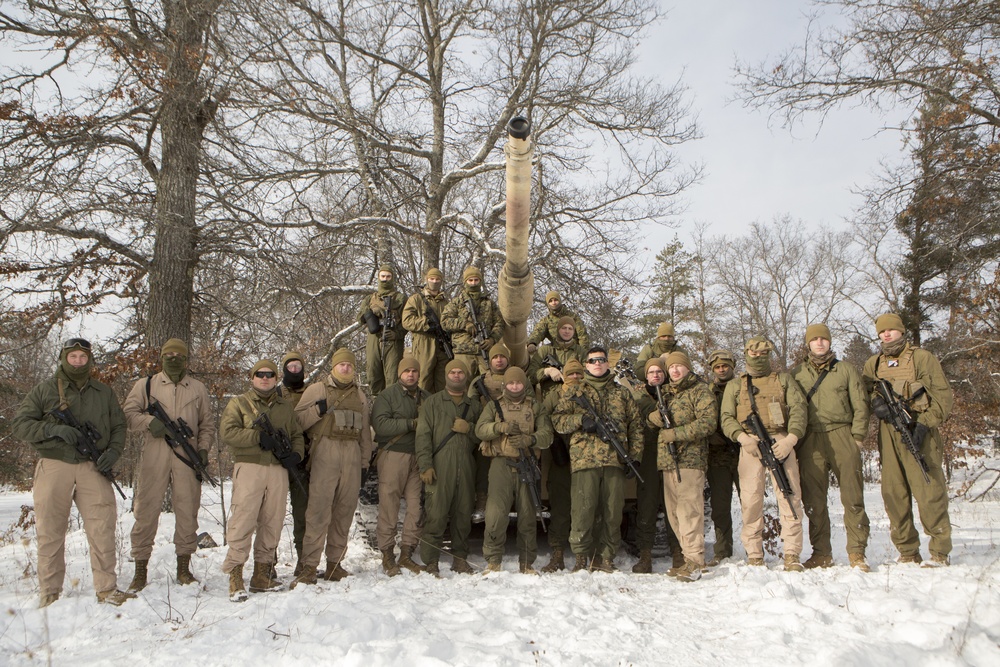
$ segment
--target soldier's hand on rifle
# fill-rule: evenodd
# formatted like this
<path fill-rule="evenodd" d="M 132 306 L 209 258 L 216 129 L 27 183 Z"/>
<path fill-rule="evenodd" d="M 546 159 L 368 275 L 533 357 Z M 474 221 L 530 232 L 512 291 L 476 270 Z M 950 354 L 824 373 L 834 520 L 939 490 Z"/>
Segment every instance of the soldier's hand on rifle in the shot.
<path fill-rule="evenodd" d="M 883 421 L 889 421 L 891 418 L 891 412 L 884 398 L 880 394 L 876 394 L 872 399 L 872 410 L 876 417 Z"/>
<path fill-rule="evenodd" d="M 209 454 L 207 450 L 198 450 L 199 458 L 203 467 L 207 467 L 209 459 Z"/>
<path fill-rule="evenodd" d="M 647 420 L 650 424 L 658 428 L 663 428 L 663 421 L 662 416 L 658 410 L 653 410 L 648 414 Z"/>
<path fill-rule="evenodd" d="M 166 425 L 159 419 L 154 417 L 150 422 L 148 426 L 148 429 L 155 438 L 161 438 L 165 436 L 166 432 Z"/>
<path fill-rule="evenodd" d="M 529 355 L 531 355 L 535 353 L 537 349 L 537 345 L 534 343 L 530 343 L 530 341 L 527 345 L 527 351 Z"/>
<path fill-rule="evenodd" d="M 120 456 L 119 452 L 107 448 L 99 457 L 96 462 L 97 470 L 102 473 L 106 473 L 110 471 L 119 458 Z"/>
<path fill-rule="evenodd" d="M 923 424 L 918 422 L 914 427 L 912 433 L 912 438 L 915 446 L 919 449 L 922 445 L 929 432 L 929 428 Z"/>
<path fill-rule="evenodd" d="M 470 426 L 469 422 L 459 417 L 456 417 L 452 425 L 451 430 L 455 432 L 463 434 L 467 434 L 470 430 Z"/>
<path fill-rule="evenodd" d="M 491 347 L 495 344 L 491 338 L 485 338 L 480 344 L 480 348 L 484 351 L 488 352 Z"/>
<path fill-rule="evenodd" d="M 302 459 L 301 455 L 293 451 L 285 457 L 285 460 L 281 463 L 286 464 L 285 467 L 288 468 L 296 467 L 301 463 Z"/>
<path fill-rule="evenodd" d="M 327 413 L 328 409 L 327 399 L 323 398 L 318 400 L 315 404 L 318 410 L 318 415 L 321 417 Z"/>
<path fill-rule="evenodd" d="M 68 444 L 75 446 L 79 440 L 80 432 L 76 429 L 70 426 L 63 424 L 47 424 L 44 430 L 44 435 L 48 438 L 58 438 L 63 440 Z"/>
<path fill-rule="evenodd" d="M 597 422 L 589 415 L 583 415 L 581 422 L 581 430 L 586 433 L 597 433 Z"/>
<path fill-rule="evenodd" d="M 668 428 L 670 429 L 665 429 L 660 432 L 659 437 L 662 440 L 667 443 L 671 443 L 676 442 L 676 431 L 672 428 Z"/>
<path fill-rule="evenodd" d="M 760 458 L 760 453 L 758 449 L 758 445 L 759 441 L 758 438 L 750 434 L 744 433 L 740 433 L 737 438 L 744 452 L 756 458 Z"/>
<path fill-rule="evenodd" d="M 436 481 L 436 473 L 434 468 L 432 467 L 420 473 L 420 478 L 423 484 L 428 485 L 433 485 Z"/>
<path fill-rule="evenodd" d="M 521 428 L 519 423 L 515 422 L 500 422 L 497 427 L 498 432 L 507 435 L 517 435 L 521 433 Z"/>
<path fill-rule="evenodd" d="M 508 439 L 509 444 L 516 449 L 520 450 L 529 448 L 532 444 L 532 436 L 527 434 L 519 433 L 519 434 L 511 436 Z"/>
<path fill-rule="evenodd" d="M 259 441 L 260 447 L 265 451 L 273 451 L 278 448 L 279 444 L 276 438 L 264 432 L 260 432 Z"/>
<path fill-rule="evenodd" d="M 793 450 L 795 445 L 798 441 L 798 437 L 790 433 L 785 436 L 776 440 L 776 441 L 772 446 L 772 451 L 777 459 L 782 461 L 788 457 Z"/>
<path fill-rule="evenodd" d="M 556 382 L 560 382 L 563 381 L 563 376 L 560 370 L 552 367 L 546 367 L 544 370 L 545 375 L 550 379 Z"/>
<path fill-rule="evenodd" d="M 471 321 L 465 326 L 464 331 L 471 336 L 475 336 L 477 332 L 476 325 Z"/>

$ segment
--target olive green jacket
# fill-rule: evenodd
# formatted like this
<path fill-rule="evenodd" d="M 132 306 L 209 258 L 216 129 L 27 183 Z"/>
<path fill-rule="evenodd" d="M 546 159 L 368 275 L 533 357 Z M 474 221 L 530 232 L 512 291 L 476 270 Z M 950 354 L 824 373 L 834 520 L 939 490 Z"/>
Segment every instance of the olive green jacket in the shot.
<path fill-rule="evenodd" d="M 826 432 L 844 426 L 850 427 L 854 440 L 863 441 L 867 433 L 869 418 L 868 399 L 859 373 L 853 365 L 845 361 L 837 360 L 833 367 L 825 376 L 808 403 L 808 432 Z M 807 360 L 794 368 L 791 373 L 804 394 L 808 394 L 823 371 Z"/>
<path fill-rule="evenodd" d="M 952 389 L 937 358 L 931 353 L 920 348 L 915 348 L 907 342 L 904 352 L 908 349 L 912 349 L 915 374 L 915 381 L 922 384 L 931 402 L 927 409 L 915 415 L 918 422 L 930 428 L 937 428 L 950 416 L 954 400 Z M 870 396 L 873 391 L 876 377 L 876 363 L 882 355 L 878 354 L 869 358 L 864 367 L 862 376 L 866 392 Z M 887 363 L 883 356 L 881 364 Z"/>
<path fill-rule="evenodd" d="M 430 393 L 417 387 L 414 395 L 408 392 L 398 381 L 380 393 L 374 402 L 371 414 L 371 424 L 375 431 L 375 439 L 379 449 L 410 454 L 415 454 L 416 429 L 419 408 L 430 397 Z"/>
<path fill-rule="evenodd" d="M 253 389 L 230 400 L 223 412 L 220 422 L 220 435 L 222 442 L 230 448 L 235 461 L 265 465 L 281 465 L 272 452 L 260 448 L 260 430 L 252 425 L 261 413 L 266 413 L 275 429 L 283 429 L 289 437 L 293 451 L 304 457 L 305 453 L 303 434 L 294 414 L 294 407 L 291 401 L 278 395 L 277 390 L 266 399 L 261 397 Z"/>
<path fill-rule="evenodd" d="M 457 405 L 445 389 L 430 396 L 422 405 L 419 412 L 415 437 L 415 449 L 419 470 L 423 472 L 430 468 L 435 468 L 439 477 L 444 473 L 443 466 L 450 471 L 466 464 L 472 465 L 473 451 L 479 440 L 475 433 L 475 427 L 482 410 L 479 400 L 464 396 Z M 452 433 L 452 425 L 457 417 L 462 417 L 470 426 L 468 433 Z M 447 437 L 447 442 L 441 446 Z"/>

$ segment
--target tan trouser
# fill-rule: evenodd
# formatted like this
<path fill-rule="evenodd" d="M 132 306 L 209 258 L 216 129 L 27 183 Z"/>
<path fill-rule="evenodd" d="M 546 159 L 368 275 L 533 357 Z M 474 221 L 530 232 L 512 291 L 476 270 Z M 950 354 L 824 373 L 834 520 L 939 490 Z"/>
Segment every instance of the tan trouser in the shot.
<path fill-rule="evenodd" d="M 82 517 L 90 552 L 94 589 L 99 593 L 117 589 L 115 544 L 116 508 L 115 495 L 110 481 L 99 473 L 92 462 L 73 464 L 41 457 L 36 465 L 33 490 L 36 520 L 37 554 L 40 597 L 61 593 L 65 574 L 65 541 L 72 502 L 75 502 Z"/>
<path fill-rule="evenodd" d="M 252 538 L 256 531 L 256 537 L 253 541 L 254 563 L 273 564 L 285 517 L 288 488 L 288 476 L 285 468 L 279 465 L 263 465 L 237 461 L 234 468 L 232 498 L 227 533 L 228 551 L 221 570 L 227 574 L 233 567 L 243 565 L 248 561 Z"/>
<path fill-rule="evenodd" d="M 763 558 L 763 503 L 765 491 L 765 468 L 760 459 L 750 455 L 741 449 L 738 469 L 740 482 L 740 495 L 743 523 L 741 534 L 741 540 L 748 558 Z M 800 555 L 803 543 L 801 491 L 799 469 L 794 449 L 784 462 L 784 466 L 792 491 L 792 502 L 797 519 L 792 516 L 791 507 L 772 476 L 771 483 L 778 502 L 781 528 L 781 537 L 785 555 Z"/>
<path fill-rule="evenodd" d="M 701 566 L 704 565 L 705 538 L 704 533 L 704 503 L 705 471 L 681 468 L 681 483 L 676 481 L 676 471 L 663 471 L 663 479 L 664 499 L 668 520 L 680 544 L 684 558 Z"/>
<path fill-rule="evenodd" d="M 407 546 L 416 547 L 419 541 L 421 532 L 419 527 L 421 482 L 414 454 L 391 451 L 382 451 L 378 458 L 379 503 L 376 533 L 380 551 L 394 547 L 401 497 L 406 503 L 401 544 Z"/>
<path fill-rule="evenodd" d="M 325 545 L 327 561 L 330 565 L 340 563 L 346 553 L 349 531 L 358 502 L 361 474 L 360 448 L 357 441 L 323 438 L 312 446 L 310 480 L 302 561 L 305 566 L 318 567 Z"/>
<path fill-rule="evenodd" d="M 138 560 L 149 560 L 152 551 L 164 498 L 168 484 L 172 485 L 172 503 L 175 516 L 175 529 L 173 539 L 176 555 L 191 555 L 197 550 L 198 512 L 200 507 L 201 487 L 192 469 L 179 460 L 164 439 L 148 441 L 143 452 L 134 501 L 135 523 L 131 532 L 131 556 Z"/>

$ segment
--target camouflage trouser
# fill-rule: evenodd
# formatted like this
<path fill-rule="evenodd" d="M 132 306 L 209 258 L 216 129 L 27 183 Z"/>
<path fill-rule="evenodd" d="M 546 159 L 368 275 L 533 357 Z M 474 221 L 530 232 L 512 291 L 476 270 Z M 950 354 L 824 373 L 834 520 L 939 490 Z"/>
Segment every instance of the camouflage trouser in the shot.
<path fill-rule="evenodd" d="M 537 554 L 537 540 L 536 511 L 532 503 L 528 487 L 519 480 L 517 471 L 510 465 L 506 457 L 494 457 L 490 464 L 489 494 L 486 506 L 483 551 L 484 558 L 488 561 L 502 558 L 509 521 L 509 512 L 512 504 L 517 512 L 517 550 L 520 563 L 533 564 Z"/>
<path fill-rule="evenodd" d="M 847 552 L 864 554 L 868 542 L 870 526 L 864 503 L 864 488 L 860 450 L 854 440 L 849 426 L 845 425 L 826 432 L 811 432 L 807 434 L 797 451 L 802 489 L 802 496 L 805 513 L 809 520 L 809 537 L 814 555 L 832 556 L 831 527 L 827 502 L 830 470 L 832 470 L 839 483 L 841 500 L 844 508 L 844 523 L 847 535 Z"/>
<path fill-rule="evenodd" d="M 578 557 L 588 557 L 592 553 L 610 561 L 615 557 L 621 541 L 621 524 L 624 505 L 625 471 L 620 467 L 607 466 L 576 471 L 572 473 L 571 494 L 571 510 L 572 522 L 569 540 L 573 553 Z M 599 518 L 604 525 L 597 526 Z"/>
<path fill-rule="evenodd" d="M 552 549 L 569 547 L 569 537 L 571 526 L 571 468 L 569 464 L 562 466 L 557 465 L 551 461 L 551 453 L 547 449 L 542 451 L 543 466 L 547 468 L 546 487 L 550 512 L 550 521 L 547 532 L 549 545 Z M 557 433 L 554 437 L 563 437 Z"/>
<path fill-rule="evenodd" d="M 715 531 L 714 557 L 721 559 L 731 557 L 733 553 L 733 530 L 732 509 L 733 487 L 739 492 L 738 458 L 734 457 L 722 463 L 713 465 L 711 457 L 706 475 L 710 493 L 711 517 Z"/>
<path fill-rule="evenodd" d="M 929 468 L 930 483 L 924 481 L 917 461 L 900 440 L 898 435 L 889 425 L 880 424 L 879 441 L 882 469 L 882 494 L 890 524 L 890 532 L 893 543 L 902 555 L 911 555 L 919 552 L 920 544 L 919 535 L 914 524 L 912 503 L 915 498 L 924 532 L 930 537 L 929 549 L 932 555 L 948 556 L 952 550 L 951 527 L 948 509 L 947 485 L 942 467 L 942 447 L 937 429 L 932 429 L 920 449 Z"/>
<path fill-rule="evenodd" d="M 366 371 L 372 398 L 376 397 L 381 391 L 398 380 L 398 365 L 402 357 L 404 346 L 404 340 L 391 341 L 386 343 L 386 348 L 383 355 L 379 336 L 368 334 L 366 344 Z"/>

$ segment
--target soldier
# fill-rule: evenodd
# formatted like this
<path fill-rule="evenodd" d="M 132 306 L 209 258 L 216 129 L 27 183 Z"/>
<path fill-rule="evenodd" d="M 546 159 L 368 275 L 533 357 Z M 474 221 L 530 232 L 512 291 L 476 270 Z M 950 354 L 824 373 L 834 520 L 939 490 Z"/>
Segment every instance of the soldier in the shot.
<path fill-rule="evenodd" d="M 326 581 L 339 581 L 351 574 L 341 566 L 348 544 L 348 535 L 358 502 L 362 472 L 370 466 L 372 447 L 370 420 L 370 407 L 366 396 L 355 380 L 356 356 L 346 348 L 339 348 L 331 359 L 332 371 L 326 381 L 313 383 L 305 392 L 295 410 L 295 417 L 312 442 L 311 451 L 309 498 L 306 513 L 306 528 L 303 543 L 302 569 L 295 583 L 316 584 L 318 576 L 317 569 L 325 548 L 327 567 L 323 576 Z"/>
<path fill-rule="evenodd" d="M 509 520 L 509 511 L 513 504 L 518 515 L 517 528 L 517 547 L 520 573 L 537 574 L 533 567 L 537 553 L 536 532 L 536 512 L 528 485 L 521 481 L 518 471 L 510 462 L 524 456 L 536 458 L 534 449 L 546 449 L 551 445 L 552 429 L 548 414 L 540 408 L 529 391 L 530 387 L 525 373 L 521 368 L 513 367 L 506 370 L 502 397 L 487 403 L 477 422 L 476 435 L 482 442 L 480 448 L 484 455 L 491 458 L 489 492 L 485 518 L 486 522 L 483 551 L 487 564 L 484 574 L 500 571 Z"/>
<path fill-rule="evenodd" d="M 596 549 L 593 568 L 607 572 L 614 571 L 614 559 L 621 540 L 620 529 L 624 504 L 625 468 L 612 448 L 597 436 L 597 423 L 574 398 L 584 396 L 597 413 L 617 426 L 621 443 L 633 459 L 640 460 L 642 455 L 642 426 L 635 403 L 629 391 L 615 383 L 609 368 L 607 349 L 593 345 L 587 352 L 584 382 L 566 388 L 552 415 L 553 426 L 557 432 L 570 436 L 572 516 L 570 543 L 576 559 L 574 572 L 588 568 L 588 555 Z M 594 525 L 599 514 L 604 521 L 599 534 L 595 534 Z"/>
<path fill-rule="evenodd" d="M 809 349 L 808 358 L 793 369 L 791 374 L 805 393 L 809 412 L 807 432 L 797 451 L 805 512 L 809 519 L 809 537 L 813 553 L 803 566 L 808 569 L 832 567 L 833 563 L 830 522 L 827 504 L 830 470 L 837 477 L 844 511 L 844 522 L 847 534 L 847 550 L 851 566 L 868 573 L 865 552 L 869 535 L 869 519 L 865 511 L 861 451 L 862 443 L 867 432 L 869 414 L 866 396 L 859 372 L 851 363 L 837 359 L 831 348 L 830 329 L 824 324 L 814 324 L 806 328 L 805 340 Z"/>
<path fill-rule="evenodd" d="M 503 393 L 504 375 L 509 366 L 510 350 L 501 342 L 492 346 L 489 352 L 489 367 L 486 372 L 476 376 L 469 384 L 468 392 L 469 398 L 478 399 L 481 408 L 485 406 L 489 401 L 499 399 Z M 482 451 L 476 449 L 474 453 L 475 467 L 475 502 L 472 518 L 473 523 L 478 523 L 485 520 L 485 512 L 487 500 L 490 465 L 490 458 L 483 455 Z M 486 389 L 486 396 L 482 392 L 482 388 Z"/>
<path fill-rule="evenodd" d="M 581 361 L 585 358 L 586 348 L 576 343 L 577 331 L 576 321 L 571 316 L 564 316 L 558 320 L 555 335 L 551 343 L 541 345 L 533 355 L 528 368 L 528 375 L 534 383 L 539 385 L 542 396 L 546 395 L 553 387 L 562 382 L 562 374 L 561 367 L 570 359 Z"/>
<path fill-rule="evenodd" d="M 740 375 L 737 381 L 727 383 L 720 410 L 720 420 L 725 437 L 740 442 L 741 452 L 738 467 L 743 523 L 741 537 L 749 565 L 763 566 L 763 502 L 765 490 L 765 468 L 760 457 L 757 437 L 745 431 L 743 423 L 752 411 L 757 411 L 769 435 L 776 441 L 772 447 L 775 457 L 782 463 L 792 489 L 792 498 L 788 499 L 778 490 L 778 485 L 772 474 L 772 482 L 779 509 L 785 568 L 786 572 L 804 570 L 800 560 L 802 543 L 801 508 L 801 493 L 798 468 L 794 447 L 805 432 L 808 414 L 805 398 L 798 385 L 789 374 L 772 370 L 770 356 L 774 348 L 762 335 L 747 341 L 745 348 L 746 373 Z"/>
<path fill-rule="evenodd" d="M 419 386 L 421 366 L 414 358 L 404 357 L 399 366 L 399 381 L 388 388 L 377 397 L 372 408 L 372 423 L 378 448 L 377 462 L 379 487 L 379 500 L 376 532 L 384 571 L 390 576 L 400 575 L 400 567 L 404 567 L 414 573 L 419 573 L 421 568 L 411 559 L 421 536 L 419 521 L 421 509 L 421 482 L 415 454 L 416 430 L 419 408 L 431 395 Z M 406 503 L 399 564 L 396 564 L 394 552 L 400 503 L 401 497 Z"/>
<path fill-rule="evenodd" d="M 563 326 L 562 320 L 567 317 L 573 319 L 575 342 L 585 351 L 590 343 L 585 324 L 579 316 L 568 309 L 562 302 L 561 295 L 555 291 L 549 291 L 545 297 L 548 312 L 534 327 L 528 339 L 528 354 L 533 354 L 541 343 L 547 339 L 554 344 L 560 340 L 559 329 Z"/>
<path fill-rule="evenodd" d="M 111 388 L 91 377 L 93 362 L 90 342 L 81 338 L 70 338 L 63 346 L 58 367 L 53 377 L 36 385 L 23 400 L 12 423 L 14 436 L 31 444 L 38 452 L 33 488 L 37 541 L 37 565 L 40 593 L 39 609 L 48 606 L 60 598 L 65 574 L 65 540 L 71 506 L 75 502 L 82 518 L 89 547 L 94 588 L 99 602 L 119 606 L 136 595 L 117 590 L 115 536 L 117 504 L 109 476 L 125 445 L 126 422 L 120 406 Z M 82 433 L 51 414 L 55 409 L 68 410 L 80 424 L 92 423 L 100 436 L 96 444 L 101 453 L 96 462 L 79 452 L 77 445 Z"/>
<path fill-rule="evenodd" d="M 366 325 L 368 330 L 366 349 L 366 370 L 370 391 L 374 397 L 388 385 L 396 381 L 397 375 L 397 366 L 403 354 L 406 331 L 402 325 L 403 296 L 395 287 L 393 268 L 389 264 L 385 264 L 379 267 L 378 276 L 378 288 L 376 292 L 363 299 L 359 308 L 358 323 Z M 386 299 L 390 305 L 386 310 Z"/>
<path fill-rule="evenodd" d="M 439 329 L 439 335 L 451 337 L 441 329 L 442 314 L 448 298 L 442 288 L 444 280 L 442 272 L 436 268 L 432 268 L 427 271 L 425 278 L 425 288 L 409 297 L 403 309 L 402 320 L 403 327 L 412 333 L 412 345 L 411 354 L 420 366 L 420 387 L 431 394 L 444 389 L 445 369 L 448 360 L 434 330 Z"/>
<path fill-rule="evenodd" d="M 503 336 L 503 321 L 496 303 L 487 295 L 482 284 L 482 272 L 477 267 L 469 266 L 462 274 L 463 290 L 445 306 L 442 316 L 442 327 L 452 335 L 452 345 L 455 356 L 464 363 L 471 375 L 488 371 L 488 357 L 484 356 Z M 470 301 L 473 305 L 475 310 L 475 322 L 469 308 Z M 480 333 L 475 323 L 477 321 L 484 334 Z"/>
<path fill-rule="evenodd" d="M 304 435 L 304 452 L 303 459 L 298 466 L 298 477 L 305 489 L 296 483 L 293 473 L 289 470 L 289 493 L 293 523 L 293 542 L 296 553 L 296 577 L 301 572 L 300 567 L 305 529 L 305 517 L 308 501 L 310 439 Z M 300 401 L 306 388 L 305 378 L 304 361 L 300 353 L 293 351 L 288 353 L 281 359 L 282 379 L 277 391 L 280 395 L 291 403 L 294 410 Z"/>
<path fill-rule="evenodd" d="M 661 357 L 653 357 L 646 362 L 644 373 L 647 383 L 632 390 L 643 425 L 643 452 L 640 468 L 640 475 L 644 481 L 637 481 L 637 512 L 636 541 L 640 557 L 632 569 L 633 573 L 652 574 L 652 550 L 654 545 L 658 515 L 664 500 L 664 488 L 658 468 L 658 442 L 660 427 L 647 419 L 657 409 L 656 388 L 665 384 L 667 376 L 665 359 Z M 680 544 L 668 519 L 666 526 L 666 534 L 673 561 L 669 574 L 673 576 L 684 567 L 685 561 Z"/>
<path fill-rule="evenodd" d="M 253 536 L 254 571 L 250 581 L 250 592 L 262 592 L 276 589 L 282 584 L 273 577 L 273 563 L 285 516 L 288 491 L 288 474 L 277 457 L 278 441 L 253 424 L 262 415 L 267 415 L 274 428 L 286 432 L 293 452 L 287 461 L 288 465 L 298 465 L 305 450 L 302 432 L 295 418 L 291 402 L 279 396 L 276 390 L 277 366 L 269 360 L 263 359 L 254 364 L 250 372 L 251 390 L 230 400 L 221 416 L 220 433 L 222 442 L 230 448 L 235 461 L 230 516 L 227 529 L 228 551 L 221 570 L 228 574 L 230 601 L 241 602 L 248 598 L 243 578 L 243 568 L 248 559 Z"/>
<path fill-rule="evenodd" d="M 684 559 L 683 567 L 675 569 L 674 574 L 680 580 L 691 582 L 701 578 L 701 571 L 704 566 L 704 490 L 708 460 L 708 438 L 716 429 L 717 421 L 715 400 L 709 388 L 692 371 L 687 353 L 676 351 L 667 355 L 665 362 L 670 382 L 661 391 L 661 397 L 671 424 L 665 424 L 659 408 L 649 413 L 649 421 L 659 427 L 657 461 L 662 474 L 664 495 L 669 522 L 679 540 Z M 676 451 L 676 462 L 671 451 L 671 444 Z"/>
<path fill-rule="evenodd" d="M 550 515 L 550 521 L 547 532 L 549 545 L 551 552 L 549 561 L 540 571 L 547 573 L 555 572 L 565 569 L 564 553 L 569 544 L 569 537 L 571 526 L 571 474 L 568 438 L 553 430 L 553 441 L 549 448 L 541 452 L 541 464 L 548 496 Z M 571 357 L 564 363 L 562 371 L 562 382 L 552 383 L 543 395 L 541 409 L 550 417 L 562 395 L 565 388 L 580 382 L 584 376 L 583 362 Z"/>
<path fill-rule="evenodd" d="M 426 515 L 421 554 L 427 572 L 437 576 L 444 534 L 449 525 L 452 540 L 453 572 L 467 574 L 473 571 L 467 560 L 474 487 L 474 466 L 472 452 L 479 441 L 475 434 L 474 426 L 481 413 L 480 403 L 466 395 L 468 376 L 464 363 L 456 359 L 447 364 L 446 389 L 433 395 L 421 406 L 417 422 L 415 447 L 420 476 L 424 486 Z"/>
<path fill-rule="evenodd" d="M 183 341 L 172 337 L 163 345 L 160 353 L 162 370 L 155 375 L 135 382 L 122 407 L 130 429 L 143 435 L 143 447 L 137 487 L 133 501 L 134 523 L 131 533 L 132 556 L 135 561 L 135 573 L 128 590 L 135 593 L 147 586 L 147 567 L 151 555 L 168 484 L 172 487 L 172 502 L 175 518 L 174 542 L 177 564 L 177 581 L 182 585 L 198 582 L 189 569 L 191 557 L 197 549 L 198 519 L 201 495 L 201 482 L 184 453 L 173 448 L 165 439 L 166 428 L 164 423 L 146 412 L 151 400 L 160 403 L 169 418 L 175 421 L 182 418 L 192 431 L 191 443 L 197 449 L 201 465 L 207 466 L 208 452 L 216 437 L 215 414 L 205 385 L 188 374 L 188 345 Z"/>
<path fill-rule="evenodd" d="M 890 524 L 891 538 L 900 554 L 899 563 L 921 563 L 919 535 L 914 525 L 912 503 L 915 498 L 924 530 L 930 538 L 929 547 L 931 559 L 925 567 L 949 566 L 952 546 L 947 487 L 942 468 L 943 445 L 938 428 L 949 416 L 953 405 L 953 394 L 939 362 L 931 353 L 910 344 L 905 339 L 906 330 L 899 315 L 889 313 L 876 318 L 876 328 L 881 344 L 881 352 L 868 358 L 862 374 L 866 390 L 871 392 L 877 379 L 886 379 L 916 417 L 911 438 L 927 464 L 929 481 L 925 481 L 920 464 L 906 447 L 899 432 L 889 423 L 890 412 L 883 398 L 872 393 L 872 412 L 880 419 L 879 440 L 882 468 L 882 493 Z"/>
<path fill-rule="evenodd" d="M 738 467 L 740 448 L 738 443 L 730 440 L 724 435 L 720 422 L 715 432 L 709 438 L 707 481 L 708 485 L 712 520 L 715 532 L 715 541 L 713 557 L 707 564 L 713 567 L 733 555 L 733 524 L 731 512 L 734 486 L 739 494 L 739 480 Z M 726 350 L 715 350 L 710 355 L 708 364 L 712 371 L 711 388 L 716 401 L 716 417 L 718 422 L 722 397 L 727 383 L 734 379 L 735 361 L 732 355 Z"/>
<path fill-rule="evenodd" d="M 639 354 L 636 361 L 635 369 L 644 369 L 647 361 L 651 358 L 659 356 L 662 357 L 676 350 L 683 351 L 677 344 L 675 337 L 675 333 L 674 326 L 667 322 L 662 322 L 658 327 L 656 334 L 656 338 L 644 345 Z"/>

